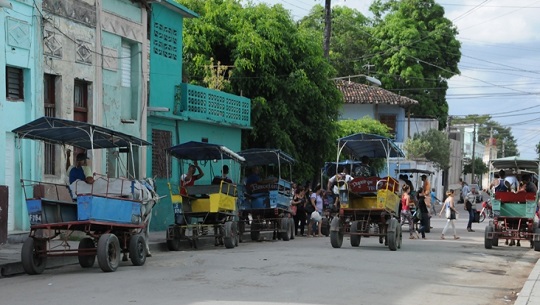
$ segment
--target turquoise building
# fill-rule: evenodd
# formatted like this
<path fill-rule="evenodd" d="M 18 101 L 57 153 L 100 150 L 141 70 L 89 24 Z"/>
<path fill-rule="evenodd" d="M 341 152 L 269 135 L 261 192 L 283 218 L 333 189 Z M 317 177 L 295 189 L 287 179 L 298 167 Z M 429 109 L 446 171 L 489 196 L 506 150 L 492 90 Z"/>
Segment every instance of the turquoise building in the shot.
<path fill-rule="evenodd" d="M 150 74 L 147 139 L 153 143 L 152 152 L 148 152 L 147 175 L 157 178 L 158 194 L 163 195 L 169 194 L 168 181 L 172 185 L 173 192 L 177 193 L 182 167 L 176 159 L 167 158 L 165 151 L 168 147 L 190 141 L 206 142 L 223 145 L 234 151 L 241 151 L 241 130 L 251 128 L 251 101 L 246 98 L 182 82 L 182 34 L 184 18 L 195 18 L 199 15 L 174 1 L 167 0 L 152 3 L 152 13 L 149 20 L 150 30 Z M 171 199 L 168 195 L 154 207 L 150 230 L 164 230 L 169 225 L 174 223 Z M 214 175 L 220 175 L 219 166 L 203 163 L 204 179 L 208 184 Z"/>

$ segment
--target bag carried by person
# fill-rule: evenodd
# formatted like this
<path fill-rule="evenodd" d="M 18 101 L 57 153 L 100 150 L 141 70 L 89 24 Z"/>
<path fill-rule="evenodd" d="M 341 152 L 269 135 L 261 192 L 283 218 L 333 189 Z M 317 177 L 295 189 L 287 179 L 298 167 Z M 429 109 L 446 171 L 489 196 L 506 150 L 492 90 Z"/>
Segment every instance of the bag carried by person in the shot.
<path fill-rule="evenodd" d="M 457 215 L 454 210 L 451 209 L 450 215 L 450 219 L 452 220 L 457 219 Z"/>
<path fill-rule="evenodd" d="M 311 213 L 311 218 L 312 220 L 317 221 L 317 222 L 322 220 L 322 216 L 318 213 L 320 212 L 315 211 Z"/>
<path fill-rule="evenodd" d="M 446 208 L 446 217 L 447 219 L 451 219 L 451 216 L 452 212 L 450 208 Z"/>
<path fill-rule="evenodd" d="M 311 214 L 315 211 L 315 207 L 314 209 L 312 202 L 311 204 L 311 201 L 308 201 L 305 206 L 305 209 L 306 213 Z"/>

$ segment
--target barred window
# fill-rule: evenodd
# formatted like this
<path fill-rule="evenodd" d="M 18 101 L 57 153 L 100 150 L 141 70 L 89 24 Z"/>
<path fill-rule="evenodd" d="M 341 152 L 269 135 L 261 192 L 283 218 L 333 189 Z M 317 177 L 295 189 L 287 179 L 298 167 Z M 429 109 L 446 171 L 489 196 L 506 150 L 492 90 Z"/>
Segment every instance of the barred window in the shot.
<path fill-rule="evenodd" d="M 45 116 L 51 117 L 55 117 L 55 106 L 56 102 L 55 83 L 56 75 L 46 74 L 44 76 L 44 112 Z M 56 175 L 56 145 L 48 143 L 45 143 L 44 148 L 44 174 L 51 175 Z"/>
<path fill-rule="evenodd" d="M 172 133 L 169 131 L 154 129 L 152 131 L 152 175 L 158 178 L 167 178 L 171 177 L 172 173 L 172 161 L 169 159 L 167 162 L 166 153 L 166 149 L 172 146 Z"/>
<path fill-rule="evenodd" d="M 12 67 L 6 67 L 6 97 L 8 101 L 22 101 L 24 98 L 24 86 L 23 69 Z"/>

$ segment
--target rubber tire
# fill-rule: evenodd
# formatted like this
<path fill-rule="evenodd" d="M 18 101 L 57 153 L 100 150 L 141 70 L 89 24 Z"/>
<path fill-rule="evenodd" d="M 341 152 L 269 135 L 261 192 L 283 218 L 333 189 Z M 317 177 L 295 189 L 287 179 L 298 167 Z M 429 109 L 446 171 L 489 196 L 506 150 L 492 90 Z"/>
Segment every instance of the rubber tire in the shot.
<path fill-rule="evenodd" d="M 230 221 L 226 221 L 224 225 L 224 231 L 223 229 L 224 234 L 223 239 L 225 247 L 228 249 L 234 248 L 237 242 L 238 234 L 238 228 L 236 224 L 236 222 Z"/>
<path fill-rule="evenodd" d="M 534 251 L 540 251 L 540 236 L 537 237 L 538 240 L 534 240 L 533 238 L 533 245 Z M 536 234 L 540 234 L 540 228 L 535 228 L 534 233 Z"/>
<path fill-rule="evenodd" d="M 78 257 L 79 265 L 83 268 L 89 268 L 93 267 L 94 264 L 96 259 L 96 255 L 80 255 L 79 253 Z M 87 237 L 80 240 L 78 248 L 79 250 L 86 249 L 96 248 L 95 241 L 91 238 Z"/>
<path fill-rule="evenodd" d="M 144 236 L 141 234 L 136 234 L 131 237 L 129 243 L 129 254 L 131 262 L 135 266 L 144 266 L 147 256 L 146 249 L 146 242 Z"/>
<path fill-rule="evenodd" d="M 295 230 L 296 232 L 295 227 L 294 220 L 293 218 L 289 218 L 290 225 L 289 225 L 291 229 L 290 230 L 290 240 L 294 240 L 295 238 Z"/>
<path fill-rule="evenodd" d="M 281 218 L 280 223 L 280 233 L 279 231 L 282 240 L 285 241 L 289 241 L 290 239 L 291 224 L 288 218 Z"/>
<path fill-rule="evenodd" d="M 358 227 L 359 222 L 357 221 L 353 221 L 351 224 L 350 231 L 351 235 L 350 236 L 350 243 L 352 247 L 359 247 L 361 239 L 361 236 L 359 235 L 353 235 L 353 233 L 357 233 L 359 232 Z"/>
<path fill-rule="evenodd" d="M 388 247 L 390 251 L 395 251 L 398 249 L 398 245 L 400 242 L 400 231 L 398 228 L 399 225 L 397 219 L 393 218 L 392 217 L 389 221 L 387 235 L 387 239 Z"/>
<path fill-rule="evenodd" d="M 321 232 L 324 236 L 328 237 L 329 235 L 330 227 L 330 223 L 329 218 L 325 217 L 322 220 L 322 225 Z"/>
<path fill-rule="evenodd" d="M 166 237 L 166 241 L 167 247 L 169 251 L 179 251 L 180 249 L 180 245 L 181 241 L 180 236 L 180 227 L 179 227 L 175 225 L 172 225 L 168 227 L 170 228 L 173 227 L 174 233 L 174 239 L 170 239 L 169 233 L 169 229 L 166 232 L 167 236 Z"/>
<path fill-rule="evenodd" d="M 98 241 L 97 250 L 97 255 L 98 263 L 103 272 L 115 272 L 119 265 L 122 255 L 119 241 L 117 237 L 113 234 L 108 233 L 101 235 Z"/>
<path fill-rule="evenodd" d="M 398 232 L 398 238 L 397 249 L 401 249 L 403 236 L 402 233 L 402 229 L 401 225 L 398 224 L 397 228 Z"/>
<path fill-rule="evenodd" d="M 498 235 L 493 235 L 492 244 L 492 246 L 498 247 L 499 245 L 499 239 Z M 494 232 L 498 232 L 497 231 L 494 227 Z"/>
<path fill-rule="evenodd" d="M 484 245 L 486 249 L 492 249 L 493 244 L 493 240 L 492 239 L 488 239 L 489 234 L 494 232 L 494 227 L 489 225 L 487 225 L 485 231 L 485 236 Z"/>
<path fill-rule="evenodd" d="M 331 222 L 330 227 L 330 238 L 331 244 L 333 248 L 341 248 L 343 241 L 343 228 L 340 224 L 340 220 L 339 217 L 335 217 Z"/>
<path fill-rule="evenodd" d="M 23 244 L 21 252 L 21 260 L 24 270 L 27 274 L 32 275 L 41 274 L 45 270 L 46 264 L 46 257 L 38 257 L 36 251 L 36 250 L 44 250 L 46 242 L 36 242 L 33 237 L 28 237 Z"/>
<path fill-rule="evenodd" d="M 260 237 L 260 230 L 262 226 L 258 222 L 252 221 L 250 228 L 250 236 L 252 241 L 258 241 Z"/>

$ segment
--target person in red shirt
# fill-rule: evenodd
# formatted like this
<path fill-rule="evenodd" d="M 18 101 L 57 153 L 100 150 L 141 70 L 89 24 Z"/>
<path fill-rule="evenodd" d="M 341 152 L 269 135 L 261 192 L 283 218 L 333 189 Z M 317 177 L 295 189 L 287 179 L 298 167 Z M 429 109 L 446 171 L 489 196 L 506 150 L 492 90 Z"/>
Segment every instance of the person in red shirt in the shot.
<path fill-rule="evenodd" d="M 187 191 L 185 187 L 189 186 L 193 186 L 196 180 L 198 180 L 204 176 L 204 172 L 201 169 L 196 160 L 195 160 L 193 164 L 189 165 L 187 173 L 182 175 L 180 179 L 181 185 L 181 189 L 180 194 L 184 196 L 188 196 Z M 197 174 L 195 174 L 195 171 L 197 171 Z"/>

